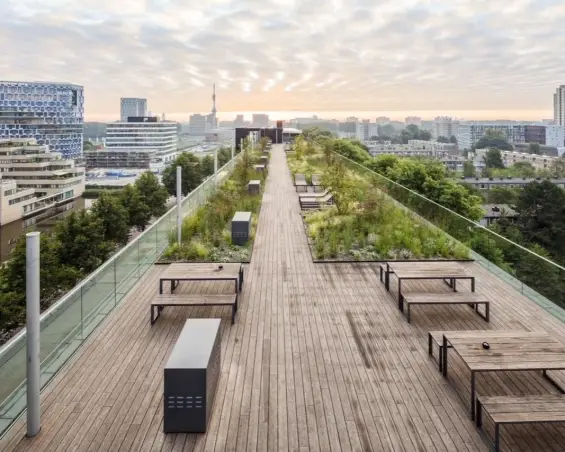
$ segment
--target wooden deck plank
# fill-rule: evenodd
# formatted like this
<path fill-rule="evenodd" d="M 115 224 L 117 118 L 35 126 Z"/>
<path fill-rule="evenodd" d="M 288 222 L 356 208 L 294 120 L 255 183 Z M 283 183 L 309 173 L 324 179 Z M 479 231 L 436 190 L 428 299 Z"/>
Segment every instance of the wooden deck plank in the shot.
<path fill-rule="evenodd" d="M 469 388 L 469 370 L 455 354 L 450 355 L 449 380 L 445 381 L 427 352 L 427 331 L 498 330 L 545 332 L 565 345 L 565 326 L 477 263 L 461 263 L 466 272 L 475 276 L 477 290 L 491 302 L 491 324 L 486 324 L 466 306 L 428 306 L 408 324 L 397 308 L 395 276 L 391 275 L 391 294 L 379 280 L 379 264 L 314 264 L 311 258 L 294 187 L 281 147 L 274 145 L 251 263 L 247 266 L 235 326 L 229 323 L 229 307 L 168 307 L 151 329 L 147 309 L 158 291 L 158 279 L 167 267 L 155 265 L 139 282 L 42 393 L 42 432 L 34 439 L 25 438 L 25 422 L 20 419 L 0 442 L 0 452 L 57 450 L 188 451 L 400 451 L 488 451 L 488 447 L 468 417 L 467 395 Z M 162 391 L 163 366 L 187 317 L 222 317 L 222 352 L 221 375 L 207 435 L 165 435 L 162 431 L 163 408 Z M 508 425 L 501 436 L 507 451 L 560 451 L 565 440 L 565 425 Z M 478 395 L 556 394 L 556 390 L 536 372 L 498 372 L 478 377 Z M 180 282 L 178 293 L 229 293 L 233 282 Z M 403 282 L 403 292 L 449 292 L 440 280 Z M 469 290 L 469 281 L 458 281 L 459 290 Z"/>

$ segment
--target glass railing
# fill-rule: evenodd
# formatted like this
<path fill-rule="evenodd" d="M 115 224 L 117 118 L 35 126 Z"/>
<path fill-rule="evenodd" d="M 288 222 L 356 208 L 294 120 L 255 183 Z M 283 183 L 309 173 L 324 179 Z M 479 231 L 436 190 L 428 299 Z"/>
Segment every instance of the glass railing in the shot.
<path fill-rule="evenodd" d="M 173 207 L 138 236 L 42 314 L 41 319 L 40 354 L 41 362 L 41 384 L 43 388 L 77 350 L 95 329 L 120 302 L 142 276 L 154 263 L 167 246 L 169 233 L 176 227 L 177 209 Z M 25 329 L 0 349 L 0 436 L 23 411 L 26 404 L 25 384 L 26 370 L 26 335 Z M 203 204 L 215 190 L 214 176 L 211 176 L 182 200 L 182 214 L 186 216 Z M 238 156 L 218 170 L 217 181 L 219 184 L 232 173 Z"/>
<path fill-rule="evenodd" d="M 562 321 L 565 321 L 565 268 L 527 248 L 506 238 L 484 226 L 465 217 L 359 164 L 338 154 L 333 155 L 342 160 L 349 168 L 370 181 L 373 186 L 379 189 L 408 210 L 410 214 L 427 221 L 431 227 L 437 227 L 470 248 L 472 256 L 477 262 Z"/>

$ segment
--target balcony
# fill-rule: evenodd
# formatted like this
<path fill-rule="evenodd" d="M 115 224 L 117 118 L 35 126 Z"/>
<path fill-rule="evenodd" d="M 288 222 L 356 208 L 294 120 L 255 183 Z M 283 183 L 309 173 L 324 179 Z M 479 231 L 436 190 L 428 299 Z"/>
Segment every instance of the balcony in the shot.
<path fill-rule="evenodd" d="M 459 396 L 466 397 L 469 381 L 467 369 L 454 358 L 447 382 L 437 371 L 437 362 L 428 356 L 427 332 L 433 330 L 498 329 L 544 331 L 565 342 L 563 310 L 478 255 L 463 264 L 476 278 L 477 289 L 491 300 L 491 321 L 487 324 L 466 306 L 421 308 L 409 325 L 396 306 L 396 292 L 388 293 L 378 279 L 378 263 L 315 263 L 312 259 L 296 195 L 281 145 L 274 147 L 251 262 L 245 269 L 246 275 L 236 324 L 230 325 L 228 308 L 167 308 L 153 327 L 149 323 L 149 303 L 156 292 L 163 266 L 152 265 L 163 250 L 175 218 L 172 211 L 88 279 L 80 289 L 69 294 L 67 304 L 48 314 L 42 338 L 43 376 L 46 380 L 61 369 L 42 392 L 42 430 L 36 438 L 25 438 L 25 421 L 17 420 L 0 443 L 0 452 L 59 449 L 64 450 L 243 450 L 270 451 L 280 450 L 437 451 L 486 451 L 490 449 L 468 416 L 468 405 Z M 222 358 L 220 379 L 207 434 L 163 434 L 163 366 L 187 317 L 222 317 Z M 560 426 L 515 426 L 503 431 L 503 450 L 561 451 L 565 436 Z M 480 394 L 524 394 L 557 393 L 554 387 L 534 372 L 482 375 L 477 381 Z M 0 361 L 0 380 L 7 381 L 22 368 L 22 362 Z M 444 285 L 432 282 L 410 282 L 406 290 L 439 291 Z M 210 188 L 206 184 L 182 206 L 190 213 Z M 0 422 L 16 411 L 22 398 L 0 411 Z M 208 282 L 193 290 L 210 290 Z"/>

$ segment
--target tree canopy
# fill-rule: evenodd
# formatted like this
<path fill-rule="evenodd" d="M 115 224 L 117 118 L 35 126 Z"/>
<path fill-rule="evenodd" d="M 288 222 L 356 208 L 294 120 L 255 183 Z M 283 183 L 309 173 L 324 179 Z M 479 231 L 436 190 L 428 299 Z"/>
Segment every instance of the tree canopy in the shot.
<path fill-rule="evenodd" d="M 181 188 L 183 196 L 185 196 L 201 184 L 203 178 L 202 175 L 202 169 L 200 159 L 191 153 L 185 152 L 177 156 L 175 160 L 168 166 L 164 169 L 162 176 L 163 184 L 171 196 L 176 196 L 176 167 L 181 165 L 181 179 L 182 183 Z"/>

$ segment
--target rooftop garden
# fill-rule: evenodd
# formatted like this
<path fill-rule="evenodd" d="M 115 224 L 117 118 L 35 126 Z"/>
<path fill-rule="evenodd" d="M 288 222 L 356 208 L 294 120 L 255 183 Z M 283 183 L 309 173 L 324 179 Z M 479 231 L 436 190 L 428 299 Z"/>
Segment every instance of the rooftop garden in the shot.
<path fill-rule="evenodd" d="M 462 260 L 470 257 L 468 248 L 397 203 L 385 193 L 374 187 L 370 176 L 361 174 L 350 169 L 330 152 L 323 152 L 321 148 L 312 143 L 299 138 L 294 145 L 295 152 L 288 155 L 288 164 L 293 174 L 305 174 L 307 179 L 313 174 L 322 174 L 322 186 L 333 194 L 333 205 L 319 211 L 303 213 L 308 239 L 314 258 L 320 260 L 353 260 L 362 261 L 444 259 Z"/>
<path fill-rule="evenodd" d="M 217 190 L 209 199 L 207 203 L 198 209 L 191 215 L 185 218 L 182 225 L 182 244 L 177 243 L 176 231 L 172 232 L 169 239 L 169 245 L 160 258 L 160 262 L 188 262 L 192 261 L 207 262 L 249 262 L 251 256 L 261 204 L 266 172 L 255 170 L 254 165 L 258 164 L 264 144 L 263 141 L 258 150 L 248 149 L 241 154 L 232 174 Z M 252 212 L 252 229 L 250 238 L 245 246 L 238 246 L 233 244 L 231 238 L 231 221 L 234 215 L 238 211 Z M 250 180 L 261 180 L 261 189 L 259 194 L 249 194 L 247 185 Z"/>

